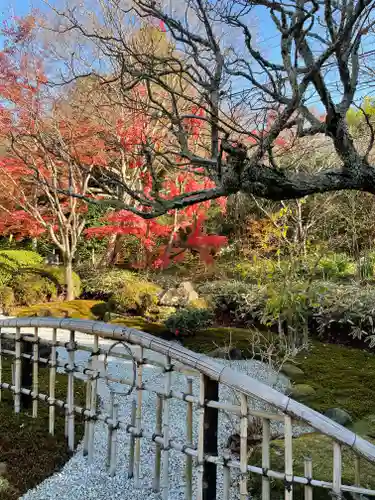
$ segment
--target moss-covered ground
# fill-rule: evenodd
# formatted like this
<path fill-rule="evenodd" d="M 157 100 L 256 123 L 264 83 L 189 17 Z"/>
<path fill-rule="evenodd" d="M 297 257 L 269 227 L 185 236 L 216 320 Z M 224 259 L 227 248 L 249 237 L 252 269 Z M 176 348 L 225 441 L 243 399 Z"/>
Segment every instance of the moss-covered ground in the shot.
<path fill-rule="evenodd" d="M 315 394 L 308 402 L 309 406 L 320 412 L 324 412 L 328 409 L 338 407 L 347 411 L 355 421 L 369 414 L 375 414 L 375 355 L 366 351 L 341 346 L 333 344 L 326 344 L 314 341 L 310 347 L 309 352 L 303 352 L 298 355 L 296 361 L 298 366 L 303 370 L 304 374 L 302 382 L 309 385 L 315 389 Z"/>
<path fill-rule="evenodd" d="M 293 473 L 297 476 L 304 477 L 304 460 L 306 456 L 312 459 L 313 471 L 313 478 L 319 480 L 330 482 L 332 481 L 333 458 L 333 448 L 331 439 L 320 434 L 313 433 L 307 434 L 293 440 Z M 342 483 L 348 485 L 356 484 L 354 476 L 355 470 L 354 462 L 355 458 L 353 451 L 348 448 L 344 448 L 342 455 Z M 283 473 L 284 467 L 284 444 L 283 440 L 275 440 L 271 443 L 270 464 L 272 469 Z M 375 489 L 375 464 L 371 464 L 364 460 L 360 460 L 360 483 L 363 488 Z M 284 498 L 284 485 L 282 480 L 271 479 L 271 500 L 278 500 Z M 322 488 L 314 488 L 314 499 L 319 500 L 328 500 L 332 498 L 330 490 Z M 261 489 L 261 477 L 254 474 L 250 476 L 250 488 L 252 488 L 256 498 Z M 293 487 L 293 499 L 298 500 L 304 500 L 304 488 L 297 484 Z M 257 449 L 250 457 L 249 463 L 260 466 L 261 460 L 260 450 Z"/>
<path fill-rule="evenodd" d="M 49 434 L 49 406 L 39 401 L 38 407 L 38 417 L 34 420 L 31 415 L 31 410 L 26 410 L 16 416 L 13 407 L 13 396 L 10 391 L 2 390 L 0 405 L 0 462 L 6 463 L 6 473 L 0 477 L 0 500 L 15 500 L 19 498 L 27 491 L 61 468 L 71 455 L 68 449 L 64 434 L 65 418 L 57 409 L 56 413 L 55 432 L 53 436 Z M 67 385 L 67 377 L 63 374 L 56 374 L 56 398 L 61 399 L 66 399 Z M 39 368 L 39 392 L 48 394 L 49 374 L 47 368 Z M 82 381 L 75 380 L 75 397 L 77 404 L 84 405 L 84 385 Z M 11 382 L 11 359 L 3 359 L 2 374 L 2 382 Z M 83 422 L 77 415 L 75 429 L 77 442 L 83 437 Z"/>

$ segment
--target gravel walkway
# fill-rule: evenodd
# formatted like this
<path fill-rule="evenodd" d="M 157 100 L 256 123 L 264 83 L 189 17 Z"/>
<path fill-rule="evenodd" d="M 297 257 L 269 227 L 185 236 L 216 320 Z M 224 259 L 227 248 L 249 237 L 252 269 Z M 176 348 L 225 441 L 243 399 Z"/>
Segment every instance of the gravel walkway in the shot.
<path fill-rule="evenodd" d="M 161 499 L 160 494 L 152 493 L 152 482 L 154 459 L 154 444 L 146 439 L 141 440 L 141 489 L 135 489 L 133 480 L 127 480 L 127 472 L 129 445 L 129 435 L 123 430 L 119 430 L 117 447 L 117 472 L 115 477 L 110 478 L 105 463 L 107 452 L 107 426 L 97 421 L 95 428 L 94 462 L 88 466 L 87 457 L 83 457 L 81 443 L 76 452 L 59 473 L 55 474 L 24 495 L 23 500 L 43 500 L 59 498 L 63 500 L 109 500 L 124 499 L 141 500 L 147 496 L 148 500 Z M 284 375 L 276 373 L 263 363 L 253 360 L 228 362 L 219 360 L 224 364 L 230 364 L 232 368 L 248 375 L 284 393 L 290 382 Z M 170 454 L 170 476 L 169 499 L 174 500 L 184 499 L 184 455 L 171 449 Z M 171 398 L 170 403 L 170 433 L 172 439 L 183 442 L 186 430 L 185 421 L 186 403 Z M 152 433 L 155 429 L 155 418 L 156 398 L 154 394 L 143 391 L 142 427 Z M 219 411 L 219 445 L 221 449 L 225 447 L 228 437 L 236 431 L 239 419 Z M 109 361 L 108 370 L 112 377 L 131 378 L 131 364 L 112 357 Z M 144 370 L 144 381 L 160 386 L 164 384 L 164 374 L 157 368 L 145 365 Z M 119 415 L 130 421 L 131 406 L 133 395 L 126 397 L 118 397 Z M 102 407 L 107 409 L 109 405 L 109 390 L 104 381 L 99 379 L 98 391 Z M 172 389 L 183 391 L 186 387 L 186 376 L 173 372 Z M 219 398 L 222 402 L 237 403 L 233 391 L 221 385 Z M 86 366 L 89 354 L 85 351 L 76 351 L 76 365 Z M 197 442 L 198 411 L 193 411 L 193 443 Z M 222 469 L 218 467 L 218 498 L 222 498 Z M 265 409 L 265 404 L 256 399 L 250 402 L 252 408 Z M 90 345 L 92 337 L 80 333 L 80 342 Z M 295 435 L 308 431 L 306 427 L 295 426 L 294 431 Z M 59 349 L 59 360 L 68 360 L 65 349 Z M 282 425 L 273 424 L 272 431 L 282 434 Z M 47 329 L 39 332 L 41 337 L 50 338 L 51 332 Z M 199 390 L 198 383 L 194 381 L 193 392 L 197 396 Z M 236 486 L 232 491 L 231 499 L 238 499 Z M 232 473 L 232 484 L 237 482 L 236 474 Z M 67 332 L 60 332 L 59 339 L 62 335 L 67 336 Z"/>

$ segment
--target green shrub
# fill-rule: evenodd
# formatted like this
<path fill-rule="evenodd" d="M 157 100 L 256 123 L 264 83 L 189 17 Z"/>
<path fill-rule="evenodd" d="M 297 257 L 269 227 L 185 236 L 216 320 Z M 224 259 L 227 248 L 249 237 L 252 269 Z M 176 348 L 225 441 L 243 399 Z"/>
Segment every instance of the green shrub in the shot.
<path fill-rule="evenodd" d="M 65 282 L 65 269 L 62 267 L 45 266 L 42 270 L 41 275 L 46 279 L 53 283 L 57 289 L 57 292 L 60 293 L 64 290 Z M 73 272 L 73 278 L 74 296 L 78 298 L 81 294 L 81 280 L 77 273 Z"/>
<path fill-rule="evenodd" d="M 127 283 L 136 281 L 140 281 L 137 275 L 132 272 L 124 270 L 112 269 L 113 270 L 105 269 L 98 270 L 92 270 L 90 274 L 89 273 L 84 276 L 82 280 L 82 287 L 84 292 L 89 293 L 107 294 L 108 295 L 113 293 L 123 287 Z"/>
<path fill-rule="evenodd" d="M 39 268 L 43 265 L 43 258 L 35 252 L 24 250 L 0 250 L 0 286 L 6 286 L 10 284 L 14 275 L 24 270 Z"/>
<path fill-rule="evenodd" d="M 14 279 L 12 283 L 16 304 L 22 306 L 28 306 L 55 299 L 57 295 L 57 289 L 53 282 L 44 277 L 33 274 L 22 274 Z"/>
<path fill-rule="evenodd" d="M 0 303 L 5 314 L 10 314 L 14 305 L 15 305 L 15 298 L 13 290 L 11 287 L 3 286 L 0 289 Z"/>
<path fill-rule="evenodd" d="M 150 282 L 134 280 L 122 284 L 111 296 L 109 300 L 109 309 L 114 312 L 123 313 L 131 312 L 142 316 L 149 310 L 157 306 L 158 300 L 158 296 L 161 290 L 158 286 Z"/>
<path fill-rule="evenodd" d="M 199 293 L 205 297 L 214 311 L 216 316 L 219 320 L 224 319 L 235 324 L 245 325 L 253 323 L 257 321 L 264 307 L 266 298 L 264 287 L 259 287 L 253 284 L 248 284 L 236 281 L 228 281 L 226 282 L 215 282 L 209 283 L 199 288 Z"/>
<path fill-rule="evenodd" d="M 213 315 L 208 309 L 199 309 L 190 307 L 185 309 L 180 310 L 170 316 L 165 322 L 166 328 L 172 333 L 178 336 L 188 336 L 193 334 L 210 326 L 213 321 Z"/>
<path fill-rule="evenodd" d="M 354 262 L 345 254 L 329 254 L 321 258 L 317 266 L 317 271 L 323 279 L 333 279 L 349 277 L 354 276 L 356 270 Z"/>

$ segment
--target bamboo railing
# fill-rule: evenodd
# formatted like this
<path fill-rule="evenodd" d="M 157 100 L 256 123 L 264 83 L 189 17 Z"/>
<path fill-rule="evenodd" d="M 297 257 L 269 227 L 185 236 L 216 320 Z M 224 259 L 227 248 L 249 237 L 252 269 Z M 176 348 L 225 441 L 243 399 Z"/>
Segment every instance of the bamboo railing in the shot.
<path fill-rule="evenodd" d="M 283 483 L 285 500 L 293 500 L 293 489 L 297 484 L 303 488 L 305 500 L 312 500 L 316 488 L 323 488 L 339 499 L 347 491 L 357 498 L 361 495 L 375 498 L 375 491 L 362 486 L 360 464 L 363 460 L 375 463 L 375 446 L 347 429 L 276 390 L 207 357 L 137 330 L 93 321 L 49 318 L 20 318 L 0 320 L 0 391 L 9 390 L 14 393 L 14 413 L 22 412 L 22 399 L 32 398 L 32 417 L 38 418 L 38 405 L 40 401 L 49 405 L 49 433 L 54 434 L 57 407 L 65 411 L 65 431 L 69 448 L 73 451 L 76 445 L 75 426 L 75 415 L 82 415 L 85 420 L 83 454 L 87 456 L 88 463 L 92 462 L 95 449 L 95 422 L 102 422 L 108 426 L 107 465 L 110 476 L 118 473 L 116 465 L 118 436 L 121 431 L 130 435 L 127 476 L 138 488 L 142 488 L 140 471 L 142 466 L 141 441 L 148 440 L 154 444 L 154 458 L 153 488 L 165 500 L 169 498 L 169 479 L 174 472 L 170 466 L 170 449 L 184 456 L 182 475 L 185 479 L 185 498 L 204 500 L 238 498 L 242 500 L 249 498 L 249 477 L 259 477 L 261 481 L 261 500 L 271 500 L 271 480 Z M 303 460 L 304 475 L 295 475 L 296 464 L 293 449 L 293 426 L 295 422 L 308 426 L 332 439 L 332 479 L 328 481 L 314 476 L 314 464 L 309 456 Z M 238 418 L 240 425 L 240 447 L 238 455 L 218 445 L 218 422 L 220 414 L 225 412 Z M 131 360 L 132 378 L 119 380 L 110 376 L 107 370 L 101 371 L 94 367 L 102 354 L 106 362 L 109 357 Z M 282 422 L 285 454 L 283 470 L 274 470 L 271 458 L 271 426 L 273 421 Z M 262 420 L 262 434 L 259 446 L 261 457 L 259 464 L 248 463 L 249 416 L 254 416 Z M 170 406 L 172 398 L 185 403 L 186 434 L 182 438 L 171 433 Z M 155 429 L 152 433 L 144 428 L 142 415 L 144 390 L 155 396 Z M 353 461 L 354 484 L 342 484 L 342 452 L 346 446 L 356 455 Z M 146 363 L 161 368 L 164 374 L 162 384 L 152 385 L 144 380 L 143 368 Z M 63 369 L 68 378 L 66 399 L 58 400 L 55 392 L 56 372 Z M 111 401 L 109 409 L 103 409 L 98 404 L 98 383 L 102 378 L 110 389 Z M 74 387 L 77 374 L 86 381 L 85 408 L 76 405 Z M 49 394 L 39 392 L 38 379 L 40 362 L 49 367 Z M 4 356 L 14 358 L 14 380 L 10 383 L 2 380 L 2 364 Z M 223 385 L 229 387 L 238 397 L 238 405 L 219 400 L 219 388 Z M 120 416 L 116 396 L 133 397 L 129 414 Z M 179 373 L 186 377 L 186 390 L 173 389 L 173 373 Z M 89 361 L 84 367 L 76 365 L 76 354 L 78 350 L 90 351 Z M 52 346 L 49 359 L 40 357 L 39 352 L 41 344 Z M 57 360 L 57 349 L 67 350 L 68 363 Z M 2 348 L 4 339 L 15 339 L 15 350 Z M 266 409 L 255 409 L 250 403 L 255 399 L 266 404 Z M 25 378 L 25 359 L 31 366 L 32 380 Z M 222 485 L 219 498 L 217 478 L 219 471 L 222 475 Z M 199 392 L 194 395 L 193 380 L 199 382 Z M 81 340 L 86 333 L 92 341 Z M 196 410 L 199 418 L 193 418 Z"/>

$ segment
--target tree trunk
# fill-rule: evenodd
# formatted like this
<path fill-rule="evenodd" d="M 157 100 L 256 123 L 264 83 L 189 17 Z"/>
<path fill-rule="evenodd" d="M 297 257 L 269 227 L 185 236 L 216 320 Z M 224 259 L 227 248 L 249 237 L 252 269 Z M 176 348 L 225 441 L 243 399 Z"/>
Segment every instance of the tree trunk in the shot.
<path fill-rule="evenodd" d="M 65 296 L 66 300 L 70 301 L 75 299 L 74 289 L 73 276 L 72 259 L 70 258 L 65 258 L 64 260 L 65 276 Z"/>

